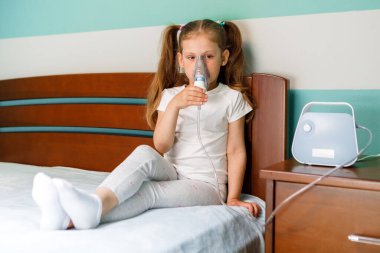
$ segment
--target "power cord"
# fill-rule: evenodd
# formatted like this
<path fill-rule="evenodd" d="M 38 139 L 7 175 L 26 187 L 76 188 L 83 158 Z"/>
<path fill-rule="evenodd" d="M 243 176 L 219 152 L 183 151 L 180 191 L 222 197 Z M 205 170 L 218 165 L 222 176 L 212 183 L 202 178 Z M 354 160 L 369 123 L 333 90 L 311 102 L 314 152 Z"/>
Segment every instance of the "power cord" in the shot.
<path fill-rule="evenodd" d="M 360 158 L 357 160 L 358 162 L 361 161 L 368 160 L 366 159 L 380 157 L 380 154 L 373 154 L 375 155 L 370 155 L 364 156 Z"/>

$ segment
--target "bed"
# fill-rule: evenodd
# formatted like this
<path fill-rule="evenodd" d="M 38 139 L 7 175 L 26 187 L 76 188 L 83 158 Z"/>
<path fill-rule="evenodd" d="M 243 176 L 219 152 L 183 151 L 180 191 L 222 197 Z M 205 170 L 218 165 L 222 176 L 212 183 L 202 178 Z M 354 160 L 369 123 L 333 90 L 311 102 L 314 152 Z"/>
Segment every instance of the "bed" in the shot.
<path fill-rule="evenodd" d="M 153 145 L 152 134 L 145 121 L 144 116 L 146 92 L 155 73 L 98 73 L 96 74 L 74 74 L 23 78 L 0 81 L 0 252 L 205 252 L 259 252 L 263 250 L 264 212 L 256 219 L 246 219 L 247 211 L 242 208 L 234 207 L 234 212 L 222 206 L 192 207 L 182 207 L 150 210 L 137 217 L 113 223 L 105 223 L 92 230 L 44 231 L 38 229 L 39 211 L 31 196 L 32 178 L 39 170 L 53 177 L 61 177 L 88 191 L 93 191 L 112 169 L 118 165 L 135 147 L 142 144 Z M 261 169 L 285 159 L 286 135 L 287 81 L 282 77 L 265 74 L 252 74 L 244 77 L 244 81 L 248 84 L 256 105 L 255 119 L 246 125 L 246 142 L 248 158 L 242 198 L 247 201 L 257 201 L 264 211 L 265 181 L 258 176 Z"/>

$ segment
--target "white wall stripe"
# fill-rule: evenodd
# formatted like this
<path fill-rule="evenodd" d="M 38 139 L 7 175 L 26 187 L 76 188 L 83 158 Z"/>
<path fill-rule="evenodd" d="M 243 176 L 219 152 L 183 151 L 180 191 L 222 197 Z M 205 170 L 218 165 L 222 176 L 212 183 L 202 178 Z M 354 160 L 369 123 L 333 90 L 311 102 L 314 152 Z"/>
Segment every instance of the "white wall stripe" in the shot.
<path fill-rule="evenodd" d="M 249 19 L 236 21 L 243 33 L 247 62 L 247 72 L 264 72 L 281 75 L 290 79 L 291 89 L 380 89 L 380 82 L 377 76 L 380 64 L 380 10 L 374 10 L 281 17 L 257 19 Z M 151 27 L 47 36 L 7 39 L 0 40 L 0 79 L 6 79 L 20 77 L 72 73 L 119 72 L 134 71 L 138 72 L 155 71 L 158 60 L 159 44 L 161 33 L 164 27 Z"/>
<path fill-rule="evenodd" d="M 134 72 L 154 71 L 156 68 L 157 58 L 162 27 L 148 27 L 146 28 L 126 29 L 70 34 L 31 37 L 8 39 L 0 40 L 0 79 L 57 74 L 80 73 L 113 72 Z"/>
<path fill-rule="evenodd" d="M 380 89 L 380 83 L 378 75 L 380 63 L 380 10 L 368 11 L 307 15 L 272 18 L 268 18 L 239 21 L 245 42 L 252 51 L 251 55 L 251 66 L 257 72 L 269 72 L 287 77 L 290 81 L 292 89 Z"/>

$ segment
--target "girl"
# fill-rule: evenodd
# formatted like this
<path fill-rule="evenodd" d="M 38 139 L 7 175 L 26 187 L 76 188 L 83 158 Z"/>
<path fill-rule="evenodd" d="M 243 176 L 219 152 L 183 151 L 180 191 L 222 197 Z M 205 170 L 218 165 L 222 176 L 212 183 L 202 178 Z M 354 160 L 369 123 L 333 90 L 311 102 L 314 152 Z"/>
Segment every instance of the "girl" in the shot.
<path fill-rule="evenodd" d="M 221 204 L 220 197 L 231 206 L 243 206 L 256 217 L 259 212 L 258 204 L 242 202 L 239 198 L 241 192 L 246 162 L 246 154 L 244 140 L 244 131 L 245 115 L 252 115 L 252 104 L 246 93 L 247 89 L 241 82 L 243 71 L 243 58 L 241 36 L 238 27 L 231 22 L 216 22 L 209 20 L 196 20 L 183 26 L 171 25 L 164 31 L 162 51 L 158 69 L 149 91 L 146 117 L 150 126 L 155 129 L 153 139 L 156 150 L 148 146 L 139 146 L 103 181 L 94 194 L 90 194 L 74 187 L 63 179 L 53 179 L 42 173 L 37 174 L 34 179 L 32 195 L 41 210 L 41 228 L 57 230 L 72 227 L 79 229 L 88 229 L 97 227 L 99 223 L 130 218 L 152 208 Z M 208 92 L 195 86 L 193 77 L 196 57 L 203 57 L 208 75 Z M 197 115 L 200 109 L 200 132 L 207 154 L 202 148 L 203 144 L 197 139 Z M 214 175 L 214 167 L 216 171 L 217 181 Z M 208 157 L 212 158 L 212 165 Z M 163 158 L 158 152 L 163 153 Z"/>

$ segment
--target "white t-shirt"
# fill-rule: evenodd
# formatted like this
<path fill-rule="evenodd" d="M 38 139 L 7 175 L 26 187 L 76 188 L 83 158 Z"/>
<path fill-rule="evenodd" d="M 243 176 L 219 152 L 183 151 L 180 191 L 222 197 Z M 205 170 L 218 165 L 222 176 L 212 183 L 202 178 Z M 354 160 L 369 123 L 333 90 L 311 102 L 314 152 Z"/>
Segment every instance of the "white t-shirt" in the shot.
<path fill-rule="evenodd" d="M 228 87 L 228 86 L 220 83 L 217 87 L 212 90 L 207 92 L 208 96 L 208 101 L 201 106 L 200 115 L 200 133 L 203 144 L 215 167 L 217 173 L 219 184 L 227 184 L 227 146 L 228 124 L 241 118 L 252 110 L 251 106 L 245 101 L 241 93 Z M 180 180 L 185 178 L 200 180 L 211 183 L 215 186 L 215 179 L 213 169 L 207 156 L 204 152 L 198 139 L 197 128 L 198 106 L 189 106 L 179 111 L 175 133 L 175 139 L 172 148 L 163 156 L 173 164 L 177 171 Z M 185 88 L 184 84 L 183 86 L 166 89 L 163 92 L 162 98 L 157 110 L 161 111 L 165 111 L 167 106 L 173 97 Z"/>

